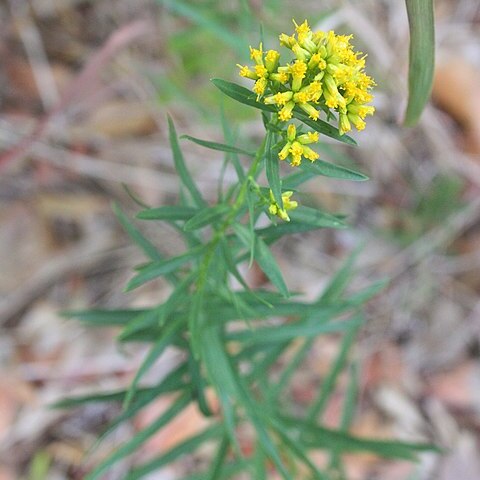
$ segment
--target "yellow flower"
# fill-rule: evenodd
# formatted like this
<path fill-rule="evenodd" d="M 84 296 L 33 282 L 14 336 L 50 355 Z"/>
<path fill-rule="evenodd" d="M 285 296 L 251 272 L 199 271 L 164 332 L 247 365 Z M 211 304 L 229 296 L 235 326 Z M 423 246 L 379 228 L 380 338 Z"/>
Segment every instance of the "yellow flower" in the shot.
<path fill-rule="evenodd" d="M 253 90 L 257 95 L 257 102 L 262 96 L 265 103 L 277 107 L 278 120 L 286 122 L 292 118 L 294 106 L 299 106 L 313 121 L 319 118 L 321 111 L 335 110 L 338 114 L 338 127 L 340 134 L 346 133 L 354 126 L 360 130 L 365 128 L 365 117 L 373 114 L 374 108 L 368 104 L 372 99 L 371 89 L 375 86 L 374 80 L 365 73 L 366 55 L 355 51 L 351 43 L 352 35 L 338 35 L 332 30 L 327 32 L 321 31 L 313 32 L 306 20 L 298 25 L 294 19 L 295 31 L 293 35 L 281 34 L 279 38 L 281 44 L 292 51 L 294 58 L 290 63 L 279 64 L 280 54 L 275 49 L 264 52 L 262 43 L 258 49 L 250 47 L 250 55 L 255 64 L 251 67 L 238 65 L 240 69 L 240 76 L 254 80 Z M 294 155 L 290 152 L 283 157 L 291 156 L 293 164 L 298 164 L 303 156 L 307 158 L 315 156 L 310 152 L 306 155 Z"/>
<path fill-rule="evenodd" d="M 292 76 L 292 90 L 295 92 L 301 89 L 302 81 L 305 76 L 307 69 L 307 65 L 304 61 L 300 60 L 296 60 L 295 63 L 290 66 L 290 73 Z"/>
<path fill-rule="evenodd" d="M 278 52 L 274 50 L 270 50 L 266 53 L 265 60 L 265 64 L 268 71 L 268 72 L 272 72 L 277 68 L 280 56 L 279 52 Z"/>
<path fill-rule="evenodd" d="M 290 200 L 291 195 L 292 197 L 293 191 L 288 191 L 281 194 L 282 198 L 283 208 L 281 208 L 275 200 L 272 190 L 270 190 L 270 204 L 268 208 L 270 214 L 278 217 L 285 221 L 290 221 L 287 211 L 297 208 L 298 204 L 296 201 Z"/>
<path fill-rule="evenodd" d="M 261 42 L 258 49 L 255 49 L 250 46 L 250 56 L 254 61 L 257 65 L 263 65 L 263 47 Z"/>
<path fill-rule="evenodd" d="M 279 113 L 278 116 L 281 121 L 286 121 L 292 118 L 292 111 L 295 105 L 296 104 L 292 101 L 288 101 L 290 102 L 287 102 Z"/>
<path fill-rule="evenodd" d="M 317 132 L 309 132 L 305 134 L 297 135 L 295 124 L 289 124 L 287 128 L 287 141 L 278 154 L 280 160 L 285 160 L 290 157 L 290 164 L 293 166 L 300 166 L 303 156 L 312 162 L 319 158 L 319 154 L 306 145 L 318 142 L 319 136 Z"/>

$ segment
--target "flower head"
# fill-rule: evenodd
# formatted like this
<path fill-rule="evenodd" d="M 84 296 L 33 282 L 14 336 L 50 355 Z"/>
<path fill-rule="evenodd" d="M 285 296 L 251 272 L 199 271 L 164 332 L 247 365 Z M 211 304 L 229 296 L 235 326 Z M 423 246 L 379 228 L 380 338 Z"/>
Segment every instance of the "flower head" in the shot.
<path fill-rule="evenodd" d="M 288 191 L 281 194 L 282 198 L 283 208 L 281 208 L 275 200 L 272 190 L 270 190 L 270 204 L 268 210 L 271 215 L 275 215 L 285 221 L 290 221 L 287 211 L 297 208 L 298 204 L 296 201 L 290 200 L 291 195 L 292 197 L 293 191 Z"/>
<path fill-rule="evenodd" d="M 317 132 L 309 132 L 305 134 L 297 135 L 296 126 L 292 123 L 288 125 L 287 131 L 286 142 L 282 149 L 280 150 L 279 155 L 280 160 L 284 160 L 289 159 L 291 166 L 300 166 L 303 157 L 306 158 L 312 162 L 319 158 L 319 154 L 310 148 L 307 144 L 315 143 L 319 141 L 319 136 Z"/>
<path fill-rule="evenodd" d="M 258 49 L 250 47 L 250 56 L 255 63 L 253 67 L 239 65 L 241 76 L 256 81 L 252 89 L 257 95 L 257 100 L 276 107 L 279 121 L 286 122 L 294 116 L 296 107 L 302 110 L 313 120 L 318 120 L 322 111 L 335 110 L 339 118 L 338 125 L 340 135 L 348 132 L 353 126 L 361 131 L 365 126 L 365 117 L 374 113 L 374 107 L 367 105 L 372 99 L 371 89 L 375 86 L 374 80 L 365 73 L 366 55 L 355 51 L 351 43 L 353 35 L 338 35 L 333 31 L 312 31 L 306 20 L 298 25 L 294 20 L 295 30 L 294 35 L 280 34 L 280 45 L 292 51 L 294 57 L 292 61 L 281 65 L 280 54 L 275 50 L 264 51 L 261 43 Z"/>

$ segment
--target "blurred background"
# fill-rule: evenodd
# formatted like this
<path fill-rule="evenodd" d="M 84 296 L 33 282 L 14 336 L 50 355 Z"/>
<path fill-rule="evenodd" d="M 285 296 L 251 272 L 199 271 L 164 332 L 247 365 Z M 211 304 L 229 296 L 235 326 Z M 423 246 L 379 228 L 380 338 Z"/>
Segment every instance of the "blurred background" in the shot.
<path fill-rule="evenodd" d="M 433 97 L 416 128 L 404 128 L 401 121 L 407 98 L 408 28 L 404 2 L 389 0 L 226 0 L 222 2 L 211 0 L 1 0 L 0 13 L 0 480 L 81 479 L 93 464 L 148 423 L 168 399 L 154 405 L 120 429 L 86 458 L 86 453 L 109 420 L 119 413 L 120 407 L 93 405 L 69 411 L 48 409 L 49 404 L 69 394 L 126 387 L 146 352 L 142 347 L 118 347 L 115 329 L 91 329 L 60 317 L 61 310 L 88 307 L 145 306 L 161 301 L 168 293 L 163 283 L 150 284 L 132 294 L 121 293 L 133 266 L 144 261 L 119 226 L 110 206 L 114 200 L 132 217 L 138 209 L 132 196 L 151 206 L 175 203 L 178 185 L 167 140 L 166 113 L 173 115 L 179 133 L 222 142 L 221 117 L 231 122 L 238 144 L 255 150 L 263 130 L 259 114 L 227 99 L 209 82 L 214 76 L 241 83 L 235 63 L 248 63 L 248 44 L 257 45 L 263 35 L 265 47 L 274 48 L 278 33 L 293 31 L 292 19 L 308 19 L 313 28 L 354 34 L 353 44 L 368 55 L 367 72 L 377 80 L 374 103 L 377 111 L 364 132 L 353 134 L 359 145 L 353 149 L 324 139 L 318 150 L 324 159 L 365 172 L 372 180 L 358 183 L 321 178 L 308 182 L 301 202 L 348 215 L 351 230 L 317 232 L 285 238 L 274 250 L 291 288 L 313 299 L 354 248 L 363 243 L 353 287 L 360 287 L 380 278 L 390 278 L 389 286 L 367 306 L 369 322 L 352 354 L 361 362 L 360 398 L 353 432 L 370 437 L 434 441 L 446 449 L 444 455 L 424 454 L 419 464 L 382 461 L 369 455 L 352 455 L 346 462 L 350 480 L 398 479 L 475 480 L 480 479 L 480 7 L 476 0 L 436 0 L 437 64 Z M 305 368 L 296 376 L 290 399 L 301 407 L 310 401 L 336 353 L 338 337 L 321 337 Z M 132 461 L 152 456 L 204 425 L 195 407 L 104 478 L 120 479 Z M 223 155 L 181 141 L 187 161 L 206 198 L 214 202 Z M 179 252 L 178 237 L 163 224 L 139 225 L 166 255 Z M 207 445 L 200 453 L 148 478 L 173 479 L 195 471 L 211 453 Z M 343 386 L 324 417 L 326 425 L 338 425 Z M 153 372 L 157 376 L 176 360 L 172 351 Z M 266 281 L 253 269 L 248 276 L 253 286 Z M 236 181 L 227 171 L 225 183 Z"/>

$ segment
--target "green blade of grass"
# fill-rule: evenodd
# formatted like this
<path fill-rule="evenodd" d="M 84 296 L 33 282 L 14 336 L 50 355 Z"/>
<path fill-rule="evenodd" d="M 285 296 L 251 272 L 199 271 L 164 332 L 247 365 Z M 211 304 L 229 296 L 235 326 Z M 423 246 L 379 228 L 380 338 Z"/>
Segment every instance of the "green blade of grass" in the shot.
<path fill-rule="evenodd" d="M 430 96 L 433 81 L 435 58 L 434 6 L 432 0 L 406 0 L 407 13 L 409 21 L 410 37 L 409 60 L 409 72 L 408 79 L 409 95 L 404 124 L 407 126 L 413 126 L 418 120 Z"/>

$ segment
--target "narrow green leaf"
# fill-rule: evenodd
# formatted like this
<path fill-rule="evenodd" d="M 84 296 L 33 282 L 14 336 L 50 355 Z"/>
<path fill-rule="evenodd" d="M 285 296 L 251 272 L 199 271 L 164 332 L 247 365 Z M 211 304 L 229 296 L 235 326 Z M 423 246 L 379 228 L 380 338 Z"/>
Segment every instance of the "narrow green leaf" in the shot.
<path fill-rule="evenodd" d="M 235 139 L 229 122 L 226 117 L 222 101 L 221 108 L 221 121 L 223 133 L 225 139 L 229 144 L 234 143 Z M 245 178 L 245 174 L 244 170 L 236 153 L 232 153 L 225 156 L 230 160 L 234 167 L 239 181 L 241 184 Z"/>
<path fill-rule="evenodd" d="M 365 181 L 369 179 L 366 175 L 345 167 L 318 159 L 313 162 L 308 162 L 304 161 L 299 167 L 306 172 L 310 172 L 319 175 L 338 179 L 354 181 Z"/>
<path fill-rule="evenodd" d="M 205 480 L 217 480 L 221 474 L 226 458 L 228 452 L 229 440 L 226 434 L 221 440 L 221 441 L 211 467 Z"/>
<path fill-rule="evenodd" d="M 164 426 L 179 414 L 191 401 L 189 394 L 184 394 L 181 398 L 175 401 L 170 408 L 146 428 L 138 433 L 129 441 L 117 449 L 90 473 L 85 478 L 85 480 L 95 480 L 99 478 L 113 465 L 117 462 L 133 452 L 141 445 L 156 433 Z"/>
<path fill-rule="evenodd" d="M 201 245 L 200 247 L 194 248 L 184 254 L 158 262 L 153 262 L 140 269 L 138 274 L 130 280 L 126 287 L 126 291 L 132 290 L 149 281 L 175 271 L 183 265 L 201 255 L 205 251 L 205 246 Z"/>
<path fill-rule="evenodd" d="M 409 23 L 410 35 L 409 64 L 409 74 L 408 78 L 409 90 L 408 102 L 404 124 L 407 126 L 413 126 L 418 120 L 430 96 L 433 82 L 435 55 L 434 8 L 434 4 L 433 0 L 406 0 L 406 4 Z"/>
<path fill-rule="evenodd" d="M 211 80 L 214 85 L 219 89 L 226 95 L 235 100 L 245 105 L 249 106 L 268 112 L 276 112 L 275 107 L 256 101 L 256 94 L 250 90 L 237 84 L 220 79 L 215 78 Z"/>
<path fill-rule="evenodd" d="M 294 355 L 293 358 L 288 360 L 288 364 L 284 368 L 276 384 L 270 387 L 268 393 L 270 401 L 278 402 L 282 391 L 286 386 L 291 378 L 299 367 L 312 348 L 315 337 L 310 337 L 305 340 L 303 344 Z"/>
<path fill-rule="evenodd" d="M 169 393 L 178 389 L 186 383 L 181 379 L 186 371 L 186 365 L 182 364 L 173 371 L 168 374 L 157 386 L 141 388 L 138 389 L 135 404 L 140 401 L 146 399 L 153 399 L 164 393 Z M 123 402 L 128 391 L 123 389 L 121 390 L 89 394 L 90 395 L 82 395 L 63 399 L 53 404 L 51 408 L 73 408 L 87 403 L 100 402 Z"/>
<path fill-rule="evenodd" d="M 124 400 L 124 409 L 128 408 L 137 390 L 137 386 L 142 377 L 152 366 L 163 353 L 167 347 L 171 344 L 174 336 L 177 332 L 183 322 L 183 318 L 178 318 L 165 326 L 162 336 L 154 344 L 138 369 L 135 376 L 130 385 Z"/>
<path fill-rule="evenodd" d="M 197 214 L 185 223 L 184 228 L 185 231 L 192 231 L 206 226 L 214 223 L 219 220 L 232 208 L 228 205 L 222 204 L 218 204 L 218 205 L 200 210 Z"/>
<path fill-rule="evenodd" d="M 316 419 L 323 414 L 323 413 L 328 401 L 333 393 L 335 387 L 339 376 L 345 367 L 350 350 L 358 332 L 358 327 L 364 322 L 360 321 L 358 324 L 350 325 L 342 340 L 340 350 L 333 365 L 329 370 L 316 399 L 313 402 L 308 410 L 307 417 L 311 423 L 315 423 Z"/>
<path fill-rule="evenodd" d="M 348 330 L 353 326 L 357 326 L 361 324 L 362 320 L 358 318 L 345 321 L 329 322 L 318 322 L 315 324 L 312 322 L 295 322 L 291 324 L 266 328 L 259 328 L 255 330 L 241 330 L 229 333 L 226 337 L 231 341 L 239 341 L 248 345 L 257 344 L 277 343 L 291 340 L 300 337 L 310 337 L 322 334 Z"/>
<path fill-rule="evenodd" d="M 360 381 L 359 367 L 357 362 L 353 362 L 350 367 L 349 376 L 349 380 L 346 391 L 345 395 L 344 404 L 342 409 L 342 413 L 341 422 L 340 426 L 343 431 L 347 431 L 352 423 L 354 419 L 355 409 L 357 405 L 357 398 L 359 389 Z"/>
<path fill-rule="evenodd" d="M 261 268 L 272 283 L 285 298 L 289 296 L 288 290 L 276 261 L 265 242 L 259 236 L 254 236 L 255 246 L 255 258 Z M 252 239 L 251 232 L 244 225 L 238 224 L 234 224 L 234 230 L 238 237 L 247 248 L 251 248 L 251 243 Z"/>
<path fill-rule="evenodd" d="M 145 253 L 148 257 L 155 261 L 159 261 L 163 258 L 155 246 L 148 240 L 142 234 L 133 224 L 124 213 L 123 213 L 118 205 L 114 203 L 112 208 L 116 216 L 120 223 L 134 243 L 136 243 Z"/>
<path fill-rule="evenodd" d="M 176 170 L 182 182 L 189 192 L 193 200 L 197 207 L 205 207 L 206 205 L 191 176 L 187 169 L 184 158 L 178 143 L 178 139 L 174 124 L 170 116 L 168 116 L 169 138 Z"/>
<path fill-rule="evenodd" d="M 213 414 L 208 405 L 205 395 L 205 391 L 206 383 L 200 371 L 200 366 L 196 359 L 191 355 L 189 355 L 188 362 L 189 369 L 190 375 L 190 379 L 193 390 L 194 397 L 197 401 L 198 406 L 201 412 L 207 417 L 212 416 Z"/>
<path fill-rule="evenodd" d="M 309 448 L 321 448 L 337 452 L 370 452 L 386 458 L 401 459 L 415 461 L 417 453 L 426 451 L 435 452 L 441 451 L 436 446 L 424 443 L 411 443 L 395 441 L 387 441 L 356 437 L 341 431 L 315 425 L 302 419 L 298 418 L 282 416 L 280 419 L 282 423 L 291 429 L 291 435 L 295 431 L 301 430 L 305 432 L 304 444 Z"/>
<path fill-rule="evenodd" d="M 347 225 L 334 216 L 310 207 L 301 206 L 291 211 L 290 210 L 289 215 L 292 221 L 309 225 L 319 228 L 347 228 Z"/>
<path fill-rule="evenodd" d="M 317 468 L 314 464 L 308 457 L 303 450 L 302 445 L 300 445 L 294 440 L 290 436 L 288 431 L 286 431 L 281 423 L 282 422 L 274 421 L 273 424 L 282 441 L 293 454 L 303 463 L 309 468 L 312 474 L 312 478 L 316 480 L 328 480 L 328 477 Z"/>
<path fill-rule="evenodd" d="M 273 150 L 274 139 L 274 135 L 271 131 L 267 131 L 267 136 L 265 150 L 266 174 L 269 186 L 273 194 L 275 201 L 281 210 L 283 208 L 282 191 L 281 187 L 280 176 L 279 161 L 278 157 Z"/>
<path fill-rule="evenodd" d="M 215 478 L 215 480 L 231 480 L 232 478 L 236 478 L 235 475 L 246 469 L 250 466 L 250 462 L 243 460 L 236 460 L 238 461 L 230 462 L 224 464 L 221 470 Z M 209 472 L 205 472 L 203 473 L 195 473 L 183 478 L 182 480 L 212 480 L 209 476 Z M 264 478 L 262 477 L 255 477 L 258 478 Z"/>
<path fill-rule="evenodd" d="M 179 221 L 186 221 L 193 217 L 198 211 L 198 209 L 192 207 L 184 206 L 173 206 L 165 206 L 156 208 L 152 208 L 142 211 L 137 214 L 137 219 L 148 220 L 156 220 Z"/>
<path fill-rule="evenodd" d="M 204 140 L 200 139 L 187 135 L 183 135 L 179 137 L 182 139 L 186 139 L 192 142 L 205 147 L 213 150 L 226 152 L 231 153 L 235 153 L 251 157 L 255 157 L 255 152 L 251 152 L 237 147 L 225 144 Z"/>
<path fill-rule="evenodd" d="M 272 460 L 284 478 L 288 480 L 292 480 L 284 466 L 278 451 L 267 432 L 266 427 L 262 419 L 259 415 L 257 406 L 253 401 L 243 385 L 232 364 L 230 359 L 224 349 L 224 343 L 221 337 L 221 331 L 217 325 L 209 325 L 201 332 L 202 336 L 201 346 L 202 350 L 202 357 L 205 363 L 208 374 L 211 379 L 211 383 L 217 387 L 221 401 L 235 399 L 243 406 L 257 433 L 258 439 L 262 446 L 265 452 Z M 225 405 L 230 408 L 229 401 Z"/>
<path fill-rule="evenodd" d="M 256 219 L 255 212 L 255 205 L 258 200 L 257 195 L 251 189 L 247 189 L 246 194 L 246 199 L 248 210 L 248 229 L 249 227 L 251 241 L 249 250 L 250 254 L 249 259 L 248 268 L 251 268 L 254 259 L 255 251 L 255 234 L 254 232 Z"/>
<path fill-rule="evenodd" d="M 90 449 L 89 452 L 94 452 L 99 445 L 114 431 L 124 422 L 132 418 L 141 410 L 154 401 L 158 399 L 163 395 L 183 391 L 190 391 L 190 386 L 184 381 L 183 377 L 186 371 L 186 365 L 182 364 L 167 375 L 159 384 L 152 387 L 141 388 L 137 390 L 135 399 L 128 408 L 122 411 L 108 426 L 102 433 Z M 124 400 L 128 392 L 126 390 L 122 400 Z"/>
<path fill-rule="evenodd" d="M 283 236 L 293 234 L 305 232 L 315 230 L 321 228 L 311 224 L 307 224 L 294 221 L 290 221 L 254 230 L 256 234 L 262 237 L 263 240 L 269 245 L 273 243 Z"/>
<path fill-rule="evenodd" d="M 292 190 L 296 188 L 307 181 L 316 177 L 317 176 L 316 172 L 304 170 L 302 171 L 297 171 L 283 178 L 282 183 L 284 190 Z"/>
<path fill-rule="evenodd" d="M 178 458 L 186 454 L 190 454 L 200 446 L 217 437 L 223 433 L 223 428 L 219 425 L 214 425 L 213 427 L 209 427 L 199 434 L 190 437 L 179 445 L 175 446 L 167 452 L 157 457 L 145 464 L 134 469 L 124 477 L 124 480 L 137 480 L 144 477 L 150 473 L 161 468 L 166 465 L 173 462 Z M 88 478 L 85 480 L 94 480 Z"/>
<path fill-rule="evenodd" d="M 70 311 L 65 311 L 61 312 L 62 317 L 76 319 L 84 323 L 94 326 L 104 327 L 105 326 L 123 326 L 127 324 L 135 318 L 148 312 L 150 310 L 142 309 L 107 310 L 99 309 L 91 309 L 93 310 Z"/>
<path fill-rule="evenodd" d="M 301 121 L 314 130 L 322 134 L 344 143 L 350 145 L 357 145 L 356 141 L 348 135 L 340 135 L 338 128 L 326 122 L 319 119 L 315 120 L 310 119 L 299 107 L 295 107 L 293 111 L 293 117 Z"/>
<path fill-rule="evenodd" d="M 271 112 L 276 113 L 277 109 L 273 106 L 256 101 L 256 94 L 249 90 L 237 84 L 220 79 L 212 79 L 212 83 L 226 95 L 235 100 L 245 105 L 251 106 L 266 112 Z M 337 128 L 320 119 L 315 121 L 309 119 L 307 115 L 300 111 L 295 109 L 292 115 L 316 131 L 344 143 L 351 145 L 356 145 L 356 142 L 350 137 L 346 135 L 340 135 Z"/>
<path fill-rule="evenodd" d="M 128 339 L 129 336 L 138 331 L 140 331 L 151 326 L 158 326 L 160 315 L 165 306 L 161 305 L 160 306 L 150 309 L 131 320 L 125 327 L 118 336 L 117 341 L 121 342 Z"/>
<path fill-rule="evenodd" d="M 319 299 L 320 302 L 325 302 L 336 301 L 340 298 L 353 274 L 352 271 L 354 264 L 363 246 L 361 243 L 348 257 L 342 266 L 334 275 L 330 280 L 328 284 L 323 291 Z"/>

